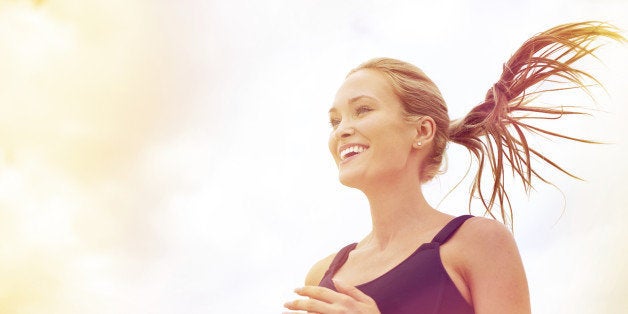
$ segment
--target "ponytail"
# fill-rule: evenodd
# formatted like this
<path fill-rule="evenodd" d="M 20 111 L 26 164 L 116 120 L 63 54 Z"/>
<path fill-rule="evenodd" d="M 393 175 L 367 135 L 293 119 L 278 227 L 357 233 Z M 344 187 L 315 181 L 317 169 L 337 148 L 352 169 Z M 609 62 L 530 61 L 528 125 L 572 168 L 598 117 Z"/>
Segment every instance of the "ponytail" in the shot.
<path fill-rule="evenodd" d="M 572 177 L 576 177 L 536 150 L 528 146 L 525 133 L 532 132 L 587 143 L 592 141 L 571 137 L 529 125 L 528 120 L 556 118 L 566 115 L 576 115 L 584 113 L 572 107 L 539 107 L 531 105 L 531 101 L 541 93 L 578 88 L 587 89 L 584 81 L 592 81 L 599 84 L 597 80 L 586 72 L 572 67 L 575 62 L 585 56 L 590 55 L 600 46 L 592 46 L 593 41 L 603 36 L 620 42 L 625 40 L 613 26 L 599 22 L 583 22 L 557 26 L 539 34 L 526 41 L 504 65 L 501 77 L 487 92 L 485 100 L 470 111 L 465 117 L 451 122 L 447 135 L 450 140 L 466 147 L 478 159 L 479 167 L 472 186 L 469 203 L 476 194 L 486 208 L 486 213 L 497 219 L 492 209 L 495 204 L 499 205 L 501 218 L 505 223 L 508 219 L 512 224 L 512 208 L 504 183 L 504 164 L 507 163 L 521 180 L 527 193 L 532 186 L 532 178 L 536 177 L 542 181 L 547 182 L 538 172 L 533 169 L 530 162 L 531 156 L 535 156 L 560 171 Z M 481 184 L 483 170 L 486 163 L 490 166 L 492 177 L 490 196 L 485 195 Z M 561 88 L 541 89 L 543 81 L 563 84 Z M 530 91 L 533 86 L 538 89 Z"/>

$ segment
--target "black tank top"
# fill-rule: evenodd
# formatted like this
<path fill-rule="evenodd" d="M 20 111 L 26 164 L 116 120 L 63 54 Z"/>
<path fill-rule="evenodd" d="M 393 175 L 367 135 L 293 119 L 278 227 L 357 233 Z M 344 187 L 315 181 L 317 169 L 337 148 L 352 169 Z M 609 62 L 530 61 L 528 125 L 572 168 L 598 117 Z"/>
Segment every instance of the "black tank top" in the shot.
<path fill-rule="evenodd" d="M 474 313 L 473 309 L 462 296 L 447 273 L 441 261 L 439 249 L 457 230 L 472 215 L 466 215 L 453 218 L 434 238 L 432 242 L 422 244 L 413 254 L 389 271 L 377 278 L 356 287 L 376 301 L 381 314 L 461 314 Z M 318 285 L 336 290 L 332 280 L 334 275 L 346 261 L 350 252 L 356 247 L 358 243 L 353 243 L 341 249 L 337 254 Z"/>

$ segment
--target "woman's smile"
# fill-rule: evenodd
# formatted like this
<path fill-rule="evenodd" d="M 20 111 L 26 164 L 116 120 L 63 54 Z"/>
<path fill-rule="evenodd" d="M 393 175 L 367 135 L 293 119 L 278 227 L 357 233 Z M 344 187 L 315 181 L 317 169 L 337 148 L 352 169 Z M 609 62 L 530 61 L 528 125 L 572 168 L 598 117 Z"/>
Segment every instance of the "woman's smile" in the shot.
<path fill-rule="evenodd" d="M 339 153 L 340 163 L 343 164 L 351 160 L 358 155 L 362 153 L 368 149 L 368 146 L 360 144 L 344 144 L 346 145 L 342 145 L 339 149 Z"/>

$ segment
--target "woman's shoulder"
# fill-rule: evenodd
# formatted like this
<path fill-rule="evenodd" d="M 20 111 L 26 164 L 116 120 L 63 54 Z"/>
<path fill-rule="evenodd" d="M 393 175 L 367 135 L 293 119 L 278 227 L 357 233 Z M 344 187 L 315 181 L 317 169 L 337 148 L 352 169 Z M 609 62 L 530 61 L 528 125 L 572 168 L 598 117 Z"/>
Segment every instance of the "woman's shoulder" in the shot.
<path fill-rule="evenodd" d="M 474 216 L 467 220 L 461 227 L 459 232 L 463 235 L 471 236 L 473 237 L 464 237 L 464 240 L 479 240 L 485 237 L 489 237 L 494 240 L 497 240 L 507 238 L 512 238 L 512 234 L 508 228 L 502 223 L 494 219 Z"/>
<path fill-rule="evenodd" d="M 475 258 L 486 259 L 495 254 L 502 254 L 508 251 L 513 250 L 517 251 L 516 244 L 512 232 L 502 223 L 493 219 L 481 217 L 472 217 L 463 224 L 456 233 L 453 238 L 452 244 L 460 249 L 467 260 Z"/>
<path fill-rule="evenodd" d="M 318 285 L 323 277 L 325 273 L 334 259 L 337 253 L 334 253 L 320 260 L 313 265 L 306 276 L 305 285 Z"/>
<path fill-rule="evenodd" d="M 519 251 L 512 233 L 505 225 L 498 221 L 491 219 L 479 217 L 474 217 L 467 220 L 460 228 L 452 239 L 450 248 L 445 251 L 454 267 L 464 280 L 467 287 L 471 294 L 475 309 L 505 309 L 501 312 L 515 313 L 511 310 L 516 307 L 525 313 L 529 313 L 529 297 L 526 277 Z"/>

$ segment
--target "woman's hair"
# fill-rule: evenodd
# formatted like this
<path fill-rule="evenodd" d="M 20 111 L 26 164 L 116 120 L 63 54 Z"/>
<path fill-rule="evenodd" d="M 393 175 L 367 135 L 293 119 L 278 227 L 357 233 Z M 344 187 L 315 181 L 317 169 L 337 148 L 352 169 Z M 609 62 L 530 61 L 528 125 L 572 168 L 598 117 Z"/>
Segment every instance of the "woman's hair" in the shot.
<path fill-rule="evenodd" d="M 564 115 L 584 113 L 568 106 L 550 107 L 531 106 L 531 101 L 543 92 L 580 88 L 587 90 L 585 80 L 598 81 L 584 71 L 573 68 L 572 64 L 586 55 L 592 55 L 599 46 L 592 46 L 593 41 L 601 36 L 620 41 L 625 40 L 613 26 L 600 22 L 582 22 L 561 25 L 540 33 L 526 41 L 504 65 L 501 77 L 488 91 L 484 100 L 461 119 L 450 121 L 446 105 L 438 88 L 420 69 L 406 62 L 388 58 L 378 58 L 367 61 L 351 71 L 348 76 L 361 69 L 374 69 L 388 77 L 395 92 L 403 104 L 407 118 L 429 116 L 435 120 L 436 129 L 430 154 L 420 170 L 420 176 L 423 182 L 430 181 L 439 171 L 448 141 L 463 145 L 478 159 L 479 167 L 472 186 L 469 202 L 476 196 L 481 200 L 490 216 L 497 218 L 492 209 L 497 202 L 501 221 L 512 223 L 512 208 L 504 184 L 504 167 L 505 161 L 520 178 L 527 192 L 532 187 L 532 176 L 547 182 L 540 174 L 531 167 L 531 157 L 536 156 L 567 175 L 574 176 L 533 148 L 529 147 L 525 133 L 532 132 L 583 142 L 591 142 L 542 129 L 528 124 L 526 120 L 535 119 L 559 118 Z M 488 163 L 492 173 L 492 185 L 489 195 L 483 192 L 481 183 L 483 170 Z M 543 89 L 542 82 L 568 84 L 558 88 Z"/>

